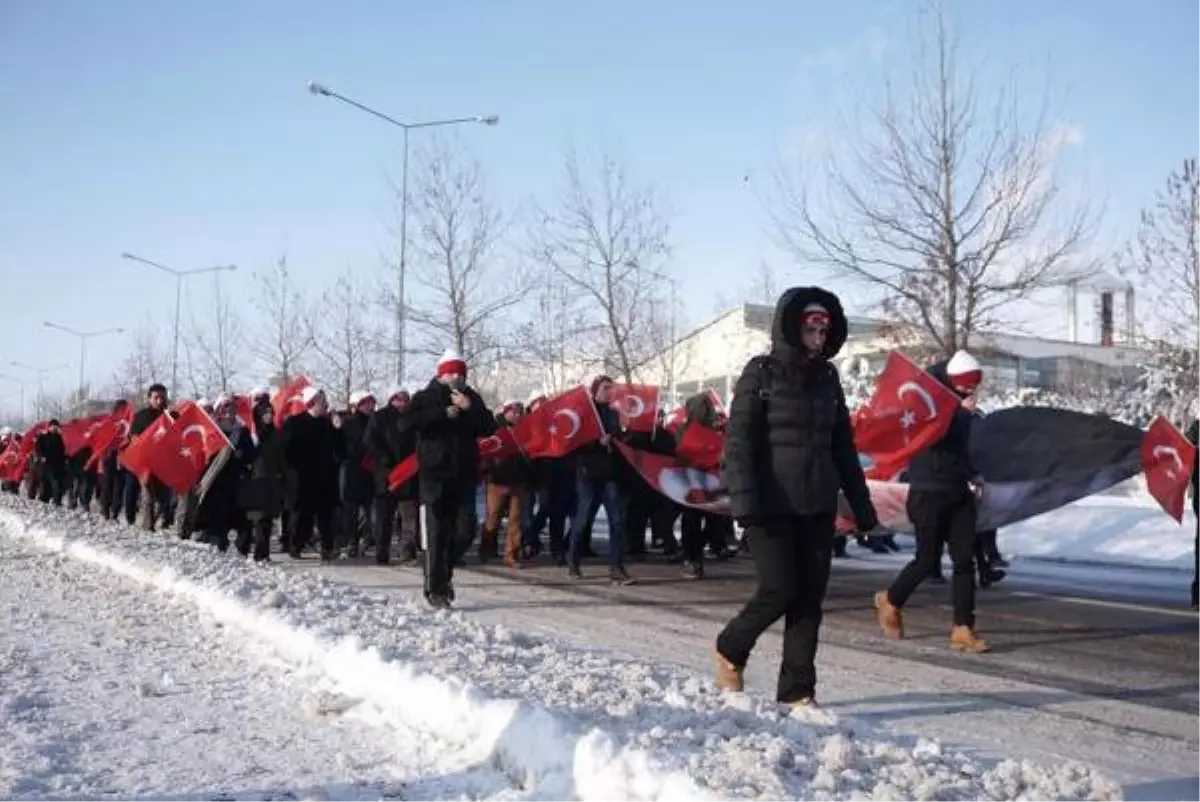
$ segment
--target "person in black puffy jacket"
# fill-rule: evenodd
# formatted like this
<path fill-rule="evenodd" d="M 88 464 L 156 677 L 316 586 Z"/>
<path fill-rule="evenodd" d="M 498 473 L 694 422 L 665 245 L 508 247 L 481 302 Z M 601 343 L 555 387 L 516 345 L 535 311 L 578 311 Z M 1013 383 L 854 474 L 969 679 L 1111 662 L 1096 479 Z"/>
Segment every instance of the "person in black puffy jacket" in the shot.
<path fill-rule="evenodd" d="M 338 470 L 344 450 L 343 436 L 328 414 L 328 404 L 324 391 L 308 386 L 301 395 L 306 411 L 286 418 L 282 430 L 282 453 L 288 469 L 294 478 L 294 492 L 291 496 L 292 516 L 288 546 L 289 556 L 297 560 L 313 536 L 314 526 L 320 533 L 321 560 L 332 560 L 336 557 L 333 518 L 338 502 Z"/>
<path fill-rule="evenodd" d="M 388 478 L 394 468 L 416 451 L 416 432 L 404 425 L 411 401 L 409 393 L 398 386 L 390 390 L 387 404 L 372 416 L 365 436 L 367 451 L 371 458 L 374 489 L 375 562 L 385 566 L 390 560 L 391 542 L 398 523 L 400 538 L 400 562 L 412 565 L 417 559 L 419 536 L 418 481 L 415 476 L 395 491 L 388 489 Z"/>
<path fill-rule="evenodd" d="M 816 683 L 815 660 L 823 603 L 830 572 L 839 491 L 845 495 L 861 531 L 873 531 L 879 525 L 854 445 L 850 421 L 839 374 L 830 362 L 848 338 L 847 321 L 838 297 L 818 287 L 789 288 L 780 298 L 775 309 L 770 354 L 749 361 L 734 388 L 723 469 L 734 518 L 745 528 L 758 582 L 754 596 L 718 636 L 716 646 L 717 684 L 724 689 L 742 690 L 744 668 L 760 635 L 781 618 L 785 618 L 783 656 L 777 689 L 777 700 L 788 705 L 812 704 Z"/>
<path fill-rule="evenodd" d="M 409 413 L 405 417 L 405 427 L 416 434 L 420 500 L 426 507 L 427 556 L 425 566 L 425 598 L 434 608 L 449 608 L 453 600 L 453 568 L 472 540 L 476 523 L 475 501 L 479 471 L 479 452 L 477 439 L 492 434 L 496 426 L 495 420 L 478 393 L 467 385 L 467 364 L 456 353 L 448 352 L 437 363 L 434 377 L 424 389 L 414 395 Z"/>
<path fill-rule="evenodd" d="M 916 588 L 937 570 L 944 547 L 950 552 L 953 574 L 952 582 L 953 622 L 949 644 L 952 650 L 979 653 L 989 651 L 989 646 L 975 635 L 975 600 L 976 504 L 984 482 L 972 464 L 969 451 L 970 430 L 974 415 L 970 410 L 959 406 L 944 437 L 912 458 L 908 471 L 909 491 L 906 504 L 906 512 L 914 527 L 918 550 L 889 588 L 876 593 L 874 601 L 881 627 L 889 637 L 903 638 L 902 608 Z M 982 378 L 982 370 L 978 362 L 966 351 L 959 351 L 950 360 L 937 363 L 928 369 L 929 374 L 964 399 L 974 394 Z"/>

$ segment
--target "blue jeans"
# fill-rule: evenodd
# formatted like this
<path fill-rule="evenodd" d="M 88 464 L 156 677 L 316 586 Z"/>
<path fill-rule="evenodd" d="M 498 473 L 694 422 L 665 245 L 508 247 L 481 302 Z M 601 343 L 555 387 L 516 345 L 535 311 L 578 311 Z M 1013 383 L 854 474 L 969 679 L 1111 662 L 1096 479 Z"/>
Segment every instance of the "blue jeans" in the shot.
<path fill-rule="evenodd" d="M 619 492 L 615 481 L 607 481 L 597 482 L 580 476 L 576 481 L 576 513 L 572 520 L 568 555 L 571 566 L 578 567 L 580 563 L 583 530 L 593 521 L 600 506 L 604 508 L 609 525 L 608 546 L 608 559 L 610 568 L 622 567 L 625 542 Z"/>

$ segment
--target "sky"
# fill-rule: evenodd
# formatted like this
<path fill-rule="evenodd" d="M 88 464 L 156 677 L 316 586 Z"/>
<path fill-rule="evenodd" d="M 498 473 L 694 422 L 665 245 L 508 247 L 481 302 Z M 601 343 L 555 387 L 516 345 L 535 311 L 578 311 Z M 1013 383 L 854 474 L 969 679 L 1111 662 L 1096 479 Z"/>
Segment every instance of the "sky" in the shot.
<path fill-rule="evenodd" d="M 917 2 L 605 2 L 361 2 L 349 4 L 275 0 L 164 3 L 147 0 L 3 0 L 0 17 L 0 373 L 34 379 L 10 362 L 67 367 L 46 374 L 46 390 L 74 387 L 79 369 L 78 339 L 42 327 L 48 319 L 86 330 L 170 323 L 175 285 L 169 277 L 118 258 L 126 250 L 182 269 L 233 262 L 240 268 L 222 286 L 242 297 L 252 291 L 251 276 L 286 251 L 297 282 L 314 293 L 347 268 L 381 273 L 393 208 L 387 175 L 398 172 L 400 131 L 349 107 L 305 91 L 311 78 L 406 121 L 498 113 L 498 127 L 464 126 L 457 136 L 482 162 L 495 197 L 513 210 L 550 195 L 559 177 L 564 149 L 614 152 L 665 198 L 672 226 L 670 272 L 685 278 L 682 298 L 689 323 L 704 321 L 721 302 L 743 300 L 758 264 L 771 263 L 781 284 L 812 282 L 815 276 L 774 247 L 760 190 L 777 163 L 845 138 L 844 120 L 881 99 L 886 79 L 903 79 L 911 52 Z M 1069 185 L 1104 208 L 1096 249 L 1110 248 L 1132 232 L 1138 212 L 1181 159 L 1196 155 L 1200 112 L 1196 1 L 1012 0 L 955 5 L 965 53 L 986 78 L 1013 74 L 1035 103 L 1049 85 L 1054 126 L 1070 133 L 1063 164 Z M 114 335 L 90 341 L 87 362 L 88 381 L 106 382 L 129 343 Z M 201 303 L 212 287 L 208 279 L 188 282 L 191 301 Z M 12 404 L 17 385 L 0 377 L 0 408 Z"/>

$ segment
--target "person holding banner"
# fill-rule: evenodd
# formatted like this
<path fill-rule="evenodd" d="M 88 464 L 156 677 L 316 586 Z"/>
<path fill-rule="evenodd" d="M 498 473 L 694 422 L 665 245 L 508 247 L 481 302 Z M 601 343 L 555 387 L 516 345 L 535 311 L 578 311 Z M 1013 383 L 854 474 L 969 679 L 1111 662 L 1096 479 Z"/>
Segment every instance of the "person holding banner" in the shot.
<path fill-rule="evenodd" d="M 845 495 L 861 532 L 873 532 L 879 524 L 854 443 L 849 414 L 838 370 L 829 362 L 845 344 L 849 325 L 836 295 L 815 286 L 787 289 L 776 304 L 769 355 L 751 358 L 735 386 L 724 456 L 724 475 L 733 516 L 746 531 L 758 582 L 754 595 L 718 636 L 716 644 L 716 682 L 722 689 L 742 691 L 744 670 L 759 637 L 780 618 L 784 619 L 783 655 L 776 695 L 778 702 L 791 706 L 813 704 L 816 684 L 815 660 L 823 603 L 830 574 L 839 492 Z"/>

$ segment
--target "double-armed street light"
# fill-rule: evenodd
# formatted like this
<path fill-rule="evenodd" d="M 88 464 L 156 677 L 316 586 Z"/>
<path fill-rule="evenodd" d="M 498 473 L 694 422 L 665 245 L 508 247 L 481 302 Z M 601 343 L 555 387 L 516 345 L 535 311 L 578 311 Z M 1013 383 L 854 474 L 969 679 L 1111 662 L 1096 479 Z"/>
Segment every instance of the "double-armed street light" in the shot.
<path fill-rule="evenodd" d="M 121 334 L 125 332 L 124 328 L 117 327 L 91 331 L 79 331 L 69 326 L 48 321 L 43 322 L 44 327 L 57 330 L 79 338 L 80 342 L 79 375 L 79 403 L 81 407 L 85 404 L 85 370 L 87 341 L 95 337 L 113 334 Z"/>

